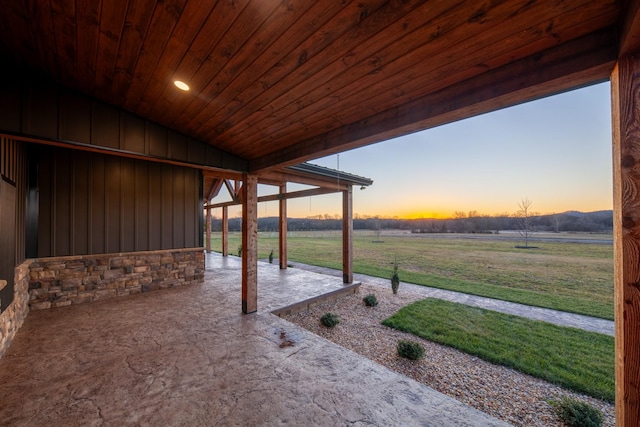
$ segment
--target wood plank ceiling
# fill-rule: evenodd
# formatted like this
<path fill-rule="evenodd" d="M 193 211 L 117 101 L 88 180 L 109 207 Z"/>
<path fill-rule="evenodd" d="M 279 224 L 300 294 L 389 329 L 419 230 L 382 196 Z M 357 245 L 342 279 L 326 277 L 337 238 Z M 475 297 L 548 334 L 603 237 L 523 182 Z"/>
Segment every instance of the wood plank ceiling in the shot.
<path fill-rule="evenodd" d="M 43 72 L 59 83 L 172 128 L 249 160 L 253 172 L 293 164 L 581 85 L 608 78 L 617 54 L 617 34 L 624 8 L 616 0 L 430 0 L 281 0 L 113 0 L 91 1 L 55 0 L 3 0 L 0 10 L 0 55 Z M 171 82 L 178 78 L 191 85 L 191 92 L 180 92 Z"/>

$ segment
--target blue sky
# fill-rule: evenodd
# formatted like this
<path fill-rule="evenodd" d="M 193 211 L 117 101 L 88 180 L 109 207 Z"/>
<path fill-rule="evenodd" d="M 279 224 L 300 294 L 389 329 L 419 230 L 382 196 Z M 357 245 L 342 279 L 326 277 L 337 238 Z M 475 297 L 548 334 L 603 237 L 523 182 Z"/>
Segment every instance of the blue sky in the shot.
<path fill-rule="evenodd" d="M 316 164 L 371 178 L 375 183 L 365 190 L 354 189 L 354 213 L 361 215 L 397 217 L 450 217 L 456 211 L 477 211 L 483 214 L 515 213 L 520 200 L 527 198 L 532 201 L 532 209 L 539 213 L 563 212 L 569 210 L 593 211 L 612 208 L 612 160 L 610 98 L 610 88 L 607 82 L 516 106 L 335 155 L 311 161 Z M 288 201 L 289 217 L 304 217 L 325 214 L 335 215 L 341 213 L 341 197 L 337 194 Z M 259 216 L 274 216 L 279 213 L 276 201 L 259 205 Z M 263 188 L 262 194 L 274 192 Z"/>

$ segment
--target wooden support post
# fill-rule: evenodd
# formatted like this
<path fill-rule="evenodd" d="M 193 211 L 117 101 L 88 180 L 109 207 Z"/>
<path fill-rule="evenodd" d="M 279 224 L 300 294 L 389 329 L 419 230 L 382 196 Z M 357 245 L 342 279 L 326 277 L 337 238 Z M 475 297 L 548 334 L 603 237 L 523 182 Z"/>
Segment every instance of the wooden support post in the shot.
<path fill-rule="evenodd" d="M 242 309 L 243 313 L 251 313 L 257 311 L 257 277 L 258 243 L 257 191 L 258 175 L 245 174 L 244 177 L 242 204 L 243 208 L 242 235 Z"/>
<path fill-rule="evenodd" d="M 211 253 L 211 210 L 208 206 L 206 209 L 206 235 L 205 240 L 206 240 L 205 244 L 206 250 L 207 253 Z"/>
<path fill-rule="evenodd" d="M 228 256 L 228 233 L 229 235 L 228 228 L 228 206 L 224 206 L 222 209 L 222 224 L 221 228 L 222 240 L 222 248 L 221 248 L 223 256 Z"/>
<path fill-rule="evenodd" d="M 279 265 L 280 269 L 287 269 L 287 201 L 284 197 L 279 200 Z M 286 184 L 284 184 L 279 186 L 279 194 L 282 195 L 286 194 Z"/>
<path fill-rule="evenodd" d="M 613 132 L 614 210 L 614 274 L 616 361 L 616 422 L 618 426 L 630 427 L 640 425 L 640 170 L 640 80 L 640 55 L 620 58 L 611 76 Z"/>
<path fill-rule="evenodd" d="M 349 186 L 347 190 L 343 191 L 343 211 L 342 220 L 343 242 L 343 283 L 348 284 L 353 283 L 353 221 L 352 217 L 353 213 L 352 208 L 352 186 Z"/>

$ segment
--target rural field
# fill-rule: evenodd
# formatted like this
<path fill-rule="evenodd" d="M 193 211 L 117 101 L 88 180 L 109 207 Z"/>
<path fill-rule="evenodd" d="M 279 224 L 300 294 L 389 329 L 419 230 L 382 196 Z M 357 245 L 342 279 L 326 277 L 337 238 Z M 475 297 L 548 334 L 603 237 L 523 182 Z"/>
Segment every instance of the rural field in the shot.
<path fill-rule="evenodd" d="M 359 230 L 354 233 L 354 272 L 381 277 L 391 277 L 394 262 L 397 262 L 401 281 L 457 291 L 613 320 L 613 248 L 611 234 L 550 233 L 535 233 L 529 242 L 530 249 L 515 248 L 524 243 L 517 233 L 504 232 L 496 235 L 458 234 L 411 234 L 405 231 L 384 230 L 379 237 L 372 230 Z M 341 269 L 341 232 L 337 231 L 288 232 L 289 264 L 299 262 Z M 278 232 L 260 232 L 259 237 L 259 258 L 266 259 L 272 250 L 276 258 L 278 251 Z M 241 242 L 240 233 L 229 233 L 229 252 L 236 255 Z M 212 249 L 219 251 L 221 247 L 221 233 L 212 233 Z"/>
<path fill-rule="evenodd" d="M 602 401 L 591 401 L 607 415 L 605 425 L 613 425 L 614 375 L 614 337 L 549 324 L 445 301 L 426 299 L 401 303 L 390 297 L 391 289 L 375 290 L 363 286 L 381 297 L 381 310 L 364 310 L 360 295 L 323 304 L 287 319 L 322 336 L 467 403 L 517 425 L 560 425 L 550 403 L 566 392 L 553 392 L 548 386 L 539 389 L 512 373 L 499 380 L 493 373 L 492 364 L 501 365 L 578 393 L 578 398 L 585 402 L 585 394 Z M 522 249 L 523 241 L 517 232 L 494 234 L 417 234 L 396 230 L 385 230 L 378 236 L 375 231 L 358 231 L 354 235 L 354 270 L 358 273 L 390 278 L 396 261 L 402 282 L 407 282 L 599 317 L 613 320 L 613 248 L 611 235 L 580 233 L 535 233 L 529 240 L 530 249 Z M 289 264 L 295 266 L 296 262 L 341 269 L 342 240 L 340 231 L 288 232 Z M 382 345 L 397 338 L 395 330 L 408 333 L 430 350 L 421 370 L 431 373 L 426 377 L 421 376 L 398 361 L 393 345 Z M 483 369 L 476 361 L 469 361 L 469 368 L 457 368 L 449 379 L 447 371 L 448 362 L 438 362 L 446 346 L 489 362 Z M 259 233 L 259 258 L 265 259 L 278 252 L 278 233 Z M 509 401 L 491 393 L 508 388 L 511 381 L 516 381 L 523 394 L 512 392 L 526 403 L 514 413 Z M 341 320 L 338 332 L 329 332 L 317 321 L 324 312 L 336 312 Z M 240 233 L 234 233 L 229 238 L 230 253 L 236 254 L 240 244 Z M 546 418 L 544 422 L 527 423 L 520 418 L 525 412 L 530 419 Z M 361 331 L 375 331 L 375 346 L 362 336 L 369 336 Z M 212 240 L 214 251 L 222 246 L 218 233 Z M 474 390 L 479 389 L 485 398 L 480 408 Z M 401 284 L 399 297 L 410 298 L 410 293 L 403 294 Z"/>

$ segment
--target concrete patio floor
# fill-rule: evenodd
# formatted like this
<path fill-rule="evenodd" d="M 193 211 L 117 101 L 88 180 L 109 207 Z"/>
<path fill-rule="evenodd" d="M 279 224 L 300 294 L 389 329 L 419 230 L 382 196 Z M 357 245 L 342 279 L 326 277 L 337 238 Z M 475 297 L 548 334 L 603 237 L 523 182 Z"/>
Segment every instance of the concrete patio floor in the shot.
<path fill-rule="evenodd" d="M 339 279 L 297 269 L 281 271 L 274 265 L 260 263 L 259 269 L 259 313 L 241 315 L 239 258 L 207 255 L 206 283 L 133 296 L 117 300 L 31 312 L 0 364 L 0 425 L 164 425 L 215 426 L 283 425 L 336 426 L 347 425 L 502 426 L 506 424 L 310 333 L 275 316 L 269 311 L 343 287 Z"/>

